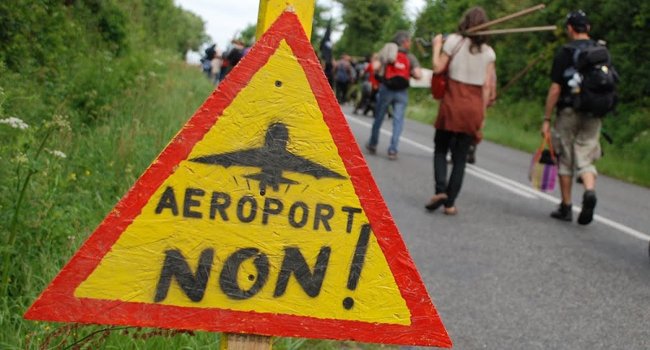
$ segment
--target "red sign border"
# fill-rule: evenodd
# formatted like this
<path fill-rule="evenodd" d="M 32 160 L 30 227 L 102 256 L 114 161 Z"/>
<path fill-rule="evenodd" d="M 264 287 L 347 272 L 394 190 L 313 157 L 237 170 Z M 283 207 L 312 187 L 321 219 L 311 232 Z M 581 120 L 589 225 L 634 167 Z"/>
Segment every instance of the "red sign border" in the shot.
<path fill-rule="evenodd" d="M 128 325 L 136 326 L 294 337 L 331 339 L 403 345 L 451 347 L 451 341 L 431 300 L 366 163 L 325 76 L 319 61 L 296 15 L 285 11 L 204 103 L 108 215 L 25 314 L 26 319 L 95 324 Z M 238 94 L 274 53 L 282 40 L 286 41 L 304 70 L 331 134 L 382 251 L 411 314 L 411 325 L 407 326 L 255 312 L 246 312 L 222 309 L 183 307 L 145 303 L 101 300 L 75 297 L 74 290 L 91 274 L 121 235 L 139 214 L 155 192 L 174 171 L 176 165 L 187 158 L 196 143 L 200 141 Z"/>

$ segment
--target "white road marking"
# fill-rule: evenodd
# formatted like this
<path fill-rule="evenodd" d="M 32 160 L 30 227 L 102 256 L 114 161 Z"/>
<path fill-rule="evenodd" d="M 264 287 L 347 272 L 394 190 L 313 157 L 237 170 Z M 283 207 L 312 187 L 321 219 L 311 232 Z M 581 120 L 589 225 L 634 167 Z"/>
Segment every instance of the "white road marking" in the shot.
<path fill-rule="evenodd" d="M 556 204 L 561 201 L 557 198 L 545 193 L 541 192 L 521 183 L 507 178 L 474 165 L 468 164 L 466 170 L 467 173 L 477 177 L 525 198 L 535 199 L 540 198 Z M 594 220 L 618 230 L 631 236 L 644 241 L 650 241 L 650 235 L 639 231 L 599 215 L 595 213 Z M 402 143 L 406 143 L 415 148 L 426 152 L 432 155 L 434 151 L 433 148 L 422 144 L 403 136 L 399 139 Z M 360 125 L 371 128 L 372 124 L 354 117 L 346 115 L 347 119 Z M 380 133 L 390 136 L 392 132 L 382 128 Z M 582 208 L 578 206 L 573 206 L 573 211 L 579 213 Z"/>

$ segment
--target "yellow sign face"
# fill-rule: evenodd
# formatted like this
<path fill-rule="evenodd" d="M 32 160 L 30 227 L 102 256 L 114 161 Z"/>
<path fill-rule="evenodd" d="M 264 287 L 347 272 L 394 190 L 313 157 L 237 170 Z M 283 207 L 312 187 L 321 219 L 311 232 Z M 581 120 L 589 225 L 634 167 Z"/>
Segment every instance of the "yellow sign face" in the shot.
<path fill-rule="evenodd" d="M 411 314 L 375 237 L 370 229 L 368 220 L 305 73 L 289 45 L 284 41 L 236 96 L 211 128 L 157 190 L 89 276 L 74 291 L 74 297 L 188 307 L 211 308 L 401 325 L 411 324 Z"/>

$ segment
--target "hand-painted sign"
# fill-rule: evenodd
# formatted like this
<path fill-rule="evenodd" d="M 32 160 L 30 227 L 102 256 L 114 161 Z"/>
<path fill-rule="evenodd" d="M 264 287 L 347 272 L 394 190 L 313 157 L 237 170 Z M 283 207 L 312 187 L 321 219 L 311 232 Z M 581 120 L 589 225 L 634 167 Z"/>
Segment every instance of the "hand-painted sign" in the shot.
<path fill-rule="evenodd" d="M 27 312 L 25 318 L 55 321 L 128 325 L 314 338 L 346 339 L 381 343 L 444 346 L 452 345 L 331 90 L 315 54 L 295 14 L 287 12 L 280 17 L 170 143 Z"/>

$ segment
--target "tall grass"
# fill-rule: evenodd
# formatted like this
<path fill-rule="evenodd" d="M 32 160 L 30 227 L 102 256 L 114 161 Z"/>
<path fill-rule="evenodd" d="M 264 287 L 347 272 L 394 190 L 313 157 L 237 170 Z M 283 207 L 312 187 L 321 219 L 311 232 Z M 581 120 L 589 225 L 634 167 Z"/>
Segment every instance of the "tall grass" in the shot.
<path fill-rule="evenodd" d="M 143 71 L 133 78 L 133 82 L 126 90 L 113 93 L 120 96 L 113 101 L 103 104 L 104 118 L 90 121 L 82 118 L 72 121 L 72 130 L 54 135 L 48 140 L 38 133 L 30 140 L 16 141 L 17 145 L 23 148 L 27 161 L 36 163 L 21 172 L 11 157 L 10 149 L 5 149 L 0 159 L 6 167 L 17 167 L 17 172 L 2 172 L 4 185 L 15 182 L 26 187 L 3 186 L 6 197 L 3 206 L 21 205 L 19 220 L 16 226 L 17 235 L 13 241 L 3 240 L 3 257 L 11 256 L 11 263 L 2 267 L 9 277 L 8 289 L 2 296 L 0 319 L 0 349 L 39 348 L 45 344 L 55 346 L 54 341 L 70 344 L 96 331 L 98 327 L 69 328 L 69 326 L 23 320 L 22 315 L 30 304 L 51 280 L 117 201 L 122 196 L 175 133 L 212 90 L 211 85 L 196 71 L 178 62 L 170 61 L 165 63 L 161 62 L 158 71 Z M 186 345 L 192 348 L 200 348 L 200 344 L 212 345 L 217 342 L 212 334 L 200 337 L 161 335 L 175 340 L 156 340 L 161 334 L 148 335 L 142 332 L 140 338 L 120 335 L 124 332 L 107 332 L 97 333 L 102 335 L 102 346 L 118 348 L 142 348 L 141 343 L 154 348 L 178 348 Z M 40 160 L 35 159 L 36 153 L 31 151 L 33 142 L 43 144 L 47 141 L 47 149 L 60 150 L 67 157 L 55 160 L 42 155 Z M 5 128 L 2 133 L 8 138 L 23 131 Z M 3 207 L 3 232 L 11 228 L 6 225 L 7 208 Z M 86 341 L 96 341 L 96 336 Z"/>

